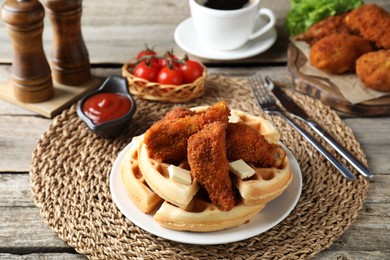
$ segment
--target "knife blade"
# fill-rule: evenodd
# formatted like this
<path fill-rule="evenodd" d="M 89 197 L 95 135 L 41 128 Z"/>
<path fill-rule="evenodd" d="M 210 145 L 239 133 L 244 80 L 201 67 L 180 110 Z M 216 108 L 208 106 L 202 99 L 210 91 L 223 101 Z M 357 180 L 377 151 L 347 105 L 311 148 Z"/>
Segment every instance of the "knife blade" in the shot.
<path fill-rule="evenodd" d="M 278 85 L 274 83 L 270 77 L 266 76 L 265 80 L 268 87 L 278 99 L 286 110 L 290 113 L 292 117 L 298 119 L 309 126 L 322 138 L 337 152 L 361 174 L 366 177 L 373 178 L 373 173 L 366 167 L 353 155 L 348 151 L 313 119 L 281 89 Z"/>

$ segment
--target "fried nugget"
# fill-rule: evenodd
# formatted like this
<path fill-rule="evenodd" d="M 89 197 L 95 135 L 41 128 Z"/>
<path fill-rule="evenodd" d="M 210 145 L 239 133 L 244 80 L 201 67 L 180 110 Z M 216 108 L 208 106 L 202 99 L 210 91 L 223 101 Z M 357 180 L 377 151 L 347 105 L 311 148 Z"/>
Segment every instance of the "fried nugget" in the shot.
<path fill-rule="evenodd" d="M 266 167 L 279 167 L 283 164 L 286 153 L 280 145 L 276 144 L 271 144 L 255 129 L 242 122 L 237 123 L 229 123 L 227 129 L 227 158 L 232 161 L 241 159 L 248 163 L 252 163 L 257 166 Z"/>
<path fill-rule="evenodd" d="M 365 4 L 349 13 L 345 19 L 346 24 L 353 30 L 359 33 L 363 37 L 368 40 L 374 42 L 378 48 L 390 49 L 390 14 L 384 9 L 374 4 Z"/>
<path fill-rule="evenodd" d="M 187 155 L 187 141 L 190 136 L 202 129 L 204 125 L 215 121 L 219 121 L 225 124 L 227 124 L 230 111 L 225 101 L 222 101 L 215 104 L 202 113 L 193 115 L 187 115 L 187 112 L 175 112 L 175 113 L 185 117 L 177 118 L 172 114 L 168 115 L 161 120 L 152 125 L 146 132 L 144 138 L 144 143 L 145 143 L 150 157 L 154 159 L 169 163 L 178 163 L 185 159 Z"/>
<path fill-rule="evenodd" d="M 235 205 L 235 198 L 232 183 L 229 174 L 229 167 L 226 155 L 226 124 L 219 122 L 215 122 L 205 125 L 204 128 L 197 133 L 191 136 L 188 140 L 188 160 L 193 178 L 197 180 L 206 190 L 213 204 L 223 211 L 230 211 Z"/>
<path fill-rule="evenodd" d="M 315 67 L 325 72 L 332 74 L 342 74 L 348 72 L 354 72 L 356 60 L 363 54 L 374 50 L 373 46 L 366 40 L 359 36 L 342 33 L 343 34 L 332 34 L 321 39 L 312 46 L 310 53 L 310 63 Z"/>
<path fill-rule="evenodd" d="M 345 33 L 352 34 L 352 30 L 346 25 L 345 20 L 347 13 L 337 15 L 328 17 L 323 20 L 318 22 L 314 24 L 304 33 L 297 35 L 294 39 L 307 42 L 311 46 L 318 41 L 324 37 L 336 33 Z"/>
<path fill-rule="evenodd" d="M 371 52 L 363 55 L 357 60 L 356 65 L 356 73 L 360 80 L 364 83 L 366 87 L 380 91 L 386 92 L 390 92 L 390 50 L 379 50 L 381 51 Z"/>

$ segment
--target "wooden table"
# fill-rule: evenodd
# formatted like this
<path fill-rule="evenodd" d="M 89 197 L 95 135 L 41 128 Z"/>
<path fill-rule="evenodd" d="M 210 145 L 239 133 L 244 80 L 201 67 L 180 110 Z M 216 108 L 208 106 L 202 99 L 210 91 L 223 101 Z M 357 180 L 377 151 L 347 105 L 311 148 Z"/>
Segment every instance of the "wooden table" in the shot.
<path fill-rule="evenodd" d="M 0 259 L 17 259 L 26 257 L 30 259 L 85 259 L 56 236 L 43 221 L 32 199 L 28 174 L 31 161 L 31 154 L 39 138 L 53 121 L 29 111 L 0 100 Z M 184 52 L 174 43 L 173 35 L 176 25 L 189 16 L 188 1 L 164 0 L 139 1 L 131 0 L 103 1 L 85 0 L 83 4 L 83 33 L 90 55 L 94 76 L 105 77 L 114 74 L 120 74 L 121 65 L 136 54 L 147 43 L 151 46 L 155 45 L 158 51 L 168 50 L 173 47 L 176 53 L 180 55 Z M 376 175 L 372 181 L 363 207 L 355 223 L 329 248 L 317 255 L 315 259 L 390 259 L 390 194 L 388 186 L 390 182 L 390 121 L 390 117 L 369 118 L 341 115 L 345 122 L 353 131 L 367 156 L 369 166 Z M 284 19 L 289 8 L 289 2 L 285 0 L 281 1 L 263 0 L 263 6 L 273 8 L 278 18 L 277 28 L 278 40 L 271 49 L 264 53 L 248 59 L 233 61 L 222 61 L 203 60 L 208 67 L 210 74 L 221 74 L 229 76 L 247 76 L 259 71 L 270 76 L 279 81 L 290 83 L 286 66 L 286 51 L 288 43 L 288 36 L 283 28 Z M 0 22 L 0 82 L 9 79 L 12 58 L 10 41 L 2 22 Z M 50 56 L 51 32 L 50 24 L 46 16 L 44 37 L 45 49 Z M 386 0 L 368 1 L 375 2 L 390 10 L 390 3 Z"/>

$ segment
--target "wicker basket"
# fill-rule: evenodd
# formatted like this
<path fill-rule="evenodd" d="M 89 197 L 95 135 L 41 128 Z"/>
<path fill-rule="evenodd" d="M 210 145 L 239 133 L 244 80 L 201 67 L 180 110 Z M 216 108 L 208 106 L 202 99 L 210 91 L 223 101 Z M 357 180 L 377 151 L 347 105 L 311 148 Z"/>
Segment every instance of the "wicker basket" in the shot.
<path fill-rule="evenodd" d="M 174 102 L 177 103 L 189 101 L 202 95 L 204 91 L 204 87 L 207 75 L 207 68 L 203 65 L 203 75 L 197 79 L 193 83 L 178 85 L 163 85 L 156 82 L 150 82 L 144 79 L 136 77 L 128 70 L 135 64 L 130 62 L 123 65 L 122 70 L 122 75 L 127 78 L 130 92 L 135 95 L 142 97 L 144 99 L 158 101 Z"/>

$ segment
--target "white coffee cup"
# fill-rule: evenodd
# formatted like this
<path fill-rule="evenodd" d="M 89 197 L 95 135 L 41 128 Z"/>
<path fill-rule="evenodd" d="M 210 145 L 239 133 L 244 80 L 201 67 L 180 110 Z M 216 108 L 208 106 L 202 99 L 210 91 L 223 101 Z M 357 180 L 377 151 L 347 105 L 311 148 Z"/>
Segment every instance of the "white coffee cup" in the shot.
<path fill-rule="evenodd" d="M 202 5 L 206 0 L 189 0 L 192 21 L 200 43 L 208 48 L 224 51 L 234 50 L 242 46 L 248 41 L 256 38 L 264 34 L 274 27 L 276 20 L 274 12 L 267 8 L 260 8 L 260 0 L 249 0 L 249 3 L 240 9 L 230 10 L 221 10 L 209 8 Z M 269 22 L 254 32 L 257 21 L 261 15 L 267 16 L 269 18 Z"/>

